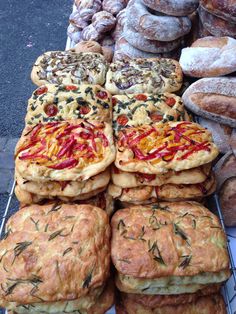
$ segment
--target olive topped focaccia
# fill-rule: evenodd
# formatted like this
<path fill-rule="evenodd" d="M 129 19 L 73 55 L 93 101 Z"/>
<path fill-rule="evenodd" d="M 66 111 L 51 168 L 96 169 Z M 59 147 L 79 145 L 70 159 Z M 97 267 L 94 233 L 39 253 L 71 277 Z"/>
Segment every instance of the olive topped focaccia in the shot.
<path fill-rule="evenodd" d="M 79 120 L 73 120 L 61 122 L 52 122 L 45 124 L 38 124 L 34 126 L 26 127 L 17 145 L 15 153 L 15 159 L 16 169 L 21 176 L 28 180 L 37 181 L 45 181 L 54 180 L 58 181 L 81 180 L 85 180 L 105 170 L 115 159 L 115 148 L 113 142 L 112 130 L 111 125 L 105 122 L 89 121 Z"/>
<path fill-rule="evenodd" d="M 163 124 L 143 125 L 145 126 L 127 128 L 119 132 L 117 143 L 117 151 L 115 163 L 116 167 L 124 171 L 131 172 L 138 172 L 152 174 L 158 174 L 165 173 L 169 170 L 179 171 L 194 168 L 210 162 L 215 159 L 218 154 L 218 150 L 216 146 L 212 141 L 212 137 L 209 131 L 205 129 L 198 124 L 190 122 L 168 122 Z"/>
<path fill-rule="evenodd" d="M 128 127 L 133 126 L 133 127 L 145 124 L 150 124 L 158 122 L 176 121 L 189 120 L 189 116 L 185 110 L 182 102 L 180 97 L 170 93 L 156 94 L 144 94 L 113 95 L 112 99 L 113 107 L 113 128 L 117 136 L 120 129 Z"/>
<path fill-rule="evenodd" d="M 98 53 L 82 52 L 78 53 L 71 51 L 49 51 L 39 56 L 34 65 L 31 74 L 31 78 L 34 83 L 39 86 L 49 83 L 58 84 L 96 84 L 103 85 L 105 81 L 106 74 L 108 67 L 107 63 L 105 59 L 102 55 Z"/>
<path fill-rule="evenodd" d="M 106 88 L 112 95 L 121 94 L 152 93 L 154 94 L 168 92 L 173 92 L 177 91 L 181 88 L 183 76 L 181 68 L 178 62 L 172 59 L 160 58 L 153 58 L 151 59 L 136 59 L 120 61 L 117 61 L 111 64 L 107 73 L 106 82 Z"/>
<path fill-rule="evenodd" d="M 112 110 L 111 95 L 105 89 L 98 85 L 91 85 L 85 84 L 77 85 L 75 84 L 65 85 L 47 84 L 42 86 L 41 86 L 34 91 L 28 102 L 28 106 L 26 118 L 26 124 L 31 125 L 39 123 L 44 123 L 54 121 L 60 121 L 80 118 L 85 119 L 97 120 L 103 122 L 111 122 L 112 114 Z"/>

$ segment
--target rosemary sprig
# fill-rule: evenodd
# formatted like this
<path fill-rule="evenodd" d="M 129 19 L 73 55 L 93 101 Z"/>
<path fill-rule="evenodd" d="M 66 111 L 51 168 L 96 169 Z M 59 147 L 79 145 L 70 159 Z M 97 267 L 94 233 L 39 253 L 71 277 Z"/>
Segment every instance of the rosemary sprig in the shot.
<path fill-rule="evenodd" d="M 39 230 L 39 225 L 38 227 L 39 220 L 35 221 L 31 216 L 30 219 L 33 223 L 35 226 L 35 228 L 38 232 Z"/>
<path fill-rule="evenodd" d="M 129 260 L 125 259 L 118 259 L 118 261 L 123 262 L 128 264 L 132 264 L 131 263 Z"/>
<path fill-rule="evenodd" d="M 146 241 L 143 237 L 145 234 L 146 233 L 145 228 L 143 225 L 142 228 L 141 233 L 138 237 L 139 240 Z"/>
<path fill-rule="evenodd" d="M 12 231 L 10 227 L 5 234 L 4 233 L 3 239 L 7 239 L 7 238 L 10 234 L 11 232 L 12 234 Z"/>
<path fill-rule="evenodd" d="M 193 229 L 196 229 L 196 220 L 194 218 L 192 221 L 192 225 Z"/>
<path fill-rule="evenodd" d="M 44 232 L 47 232 L 49 225 L 50 224 L 46 224 L 45 227 Z"/>
<path fill-rule="evenodd" d="M 3 258 L 8 252 L 10 250 L 6 250 L 2 255 L 0 259 L 0 264 L 2 262 Z"/>
<path fill-rule="evenodd" d="M 24 241 L 26 242 L 22 242 L 16 243 L 16 245 L 14 249 L 14 258 L 12 264 L 15 262 L 16 257 L 17 257 L 33 243 L 29 241 Z"/>
<path fill-rule="evenodd" d="M 67 248 L 63 253 L 63 257 L 64 256 L 71 251 L 72 251 L 72 247 Z"/>
<path fill-rule="evenodd" d="M 161 264 L 166 265 L 163 259 L 160 251 L 157 244 L 157 241 L 154 241 L 152 245 L 150 240 L 148 240 L 148 245 L 149 249 L 148 252 L 150 252 L 154 255 L 153 259 Z"/>
<path fill-rule="evenodd" d="M 192 258 L 192 255 L 189 255 L 185 256 L 181 256 L 185 258 L 183 260 L 178 267 L 185 269 L 188 265 L 189 266 L 190 263 Z"/>
<path fill-rule="evenodd" d="M 49 214 L 49 213 L 58 211 L 62 206 L 62 204 L 61 206 L 59 202 L 56 202 L 48 212 L 47 214 Z"/>
<path fill-rule="evenodd" d="M 180 236 L 183 240 L 187 241 L 188 239 L 187 235 L 185 233 L 178 225 L 174 223 L 173 226 L 174 226 L 174 230 L 175 234 Z"/>
<path fill-rule="evenodd" d="M 120 230 L 122 228 L 126 227 L 126 226 L 123 220 L 121 218 L 117 226 L 117 230 Z"/>
<path fill-rule="evenodd" d="M 31 295 L 33 295 L 32 293 L 38 290 L 38 285 L 43 282 L 40 277 L 33 275 L 32 278 L 26 279 L 15 279 L 7 278 L 8 281 L 13 282 L 13 283 L 9 285 L 7 289 L 5 290 L 5 294 L 6 296 L 12 294 L 14 290 L 18 285 L 23 284 L 30 284 L 34 287 L 33 288 L 31 291 Z"/>
<path fill-rule="evenodd" d="M 85 288 L 89 288 L 89 285 L 92 279 L 92 271 L 85 279 L 83 283 L 83 286 L 81 287 Z"/>
<path fill-rule="evenodd" d="M 49 237 L 48 241 L 50 241 L 54 239 L 58 236 L 61 236 L 61 234 L 64 230 L 65 228 L 58 230 L 51 234 Z"/>

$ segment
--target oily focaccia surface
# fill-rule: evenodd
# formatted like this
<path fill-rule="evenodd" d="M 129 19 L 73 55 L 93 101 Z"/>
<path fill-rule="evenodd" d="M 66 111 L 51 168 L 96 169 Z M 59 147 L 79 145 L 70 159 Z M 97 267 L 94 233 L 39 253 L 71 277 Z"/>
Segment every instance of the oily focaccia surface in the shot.
<path fill-rule="evenodd" d="M 26 124 L 33 125 L 40 123 L 45 123 L 55 121 L 59 121 L 75 119 L 86 119 L 97 120 L 103 122 L 111 122 L 112 114 L 112 106 L 110 94 L 105 89 L 98 85 L 91 85 L 87 84 L 75 85 L 77 84 L 66 85 L 46 84 L 35 90 L 28 102 L 27 114 L 25 120 Z"/>
<path fill-rule="evenodd" d="M 0 278 L 1 282 L 0 293 L 0 305 L 5 308 L 10 301 L 16 304 L 30 304 L 40 302 L 53 302 L 79 299 L 91 291 L 102 287 L 109 275 L 110 259 L 110 230 L 108 216 L 102 209 L 89 205 L 62 204 L 55 203 L 42 206 L 38 205 L 25 206 L 18 211 L 8 221 L 6 227 L 6 235 L 0 243 L 0 254 L 1 258 L 0 269 Z"/>
<path fill-rule="evenodd" d="M 153 307 L 155 308 L 144 306 L 138 303 L 127 297 L 122 299 L 122 302 L 116 308 L 116 313 L 119 314 L 200 314 L 198 313 L 205 314 L 225 314 L 227 313 L 225 305 L 223 298 L 220 294 L 214 294 L 212 295 L 199 297 L 195 302 L 182 304 L 178 305 L 168 305 L 161 307 Z"/>
<path fill-rule="evenodd" d="M 134 127 L 139 126 L 145 124 L 150 124 L 158 122 L 176 121 L 189 120 L 189 117 L 187 113 L 184 108 L 181 98 L 174 94 L 169 93 L 157 94 L 138 94 L 116 95 L 112 97 L 112 103 L 115 104 L 113 108 L 113 128 L 116 136 L 120 130 L 127 127 Z"/>
<path fill-rule="evenodd" d="M 112 165 L 111 177 L 112 175 L 112 181 L 114 184 L 123 188 L 132 188 L 140 186 L 161 186 L 165 184 L 197 184 L 206 181 L 210 173 L 211 169 L 211 163 L 190 169 L 177 172 L 171 170 L 165 173 L 160 175 L 128 172 L 123 171 Z"/>
<path fill-rule="evenodd" d="M 188 283 L 193 281 L 190 277 L 207 273 L 216 274 L 229 268 L 229 260 L 227 251 L 226 238 L 219 221 L 217 217 L 206 208 L 200 204 L 195 202 L 178 202 L 174 203 L 164 202 L 151 205 L 139 206 L 133 206 L 117 211 L 114 215 L 111 222 L 112 230 L 112 247 L 111 252 L 113 262 L 119 274 L 132 278 L 154 280 L 152 279 L 163 280 L 171 276 L 175 278 L 178 277 L 188 276 Z"/>
<path fill-rule="evenodd" d="M 144 126 L 128 128 L 120 131 L 117 142 L 117 151 L 115 163 L 116 167 L 124 171 L 131 172 L 138 172 L 150 174 L 160 174 L 165 173 L 170 170 L 180 171 L 197 167 L 210 162 L 215 159 L 218 154 L 217 146 L 212 141 L 212 137 L 210 132 L 196 123 L 188 122 L 167 122 L 162 124 L 144 125 Z"/>
<path fill-rule="evenodd" d="M 26 179 L 32 181 L 49 181 L 53 180 L 58 181 L 83 181 L 105 170 L 115 159 L 115 148 L 113 144 L 112 128 L 110 124 L 96 121 L 86 121 L 78 119 L 79 120 L 73 120 L 61 122 L 53 122 L 45 124 L 38 124 L 33 127 L 29 126 L 26 127 L 17 145 L 15 153 L 15 162 L 18 173 Z"/>
<path fill-rule="evenodd" d="M 181 68 L 178 62 L 172 59 L 158 58 L 152 58 L 148 59 L 137 59 L 118 61 L 111 64 L 107 73 L 105 88 L 113 95 L 124 94 L 129 94 L 150 93 L 154 94 L 168 92 L 173 92 L 177 91 L 181 88 L 183 77 Z"/>
<path fill-rule="evenodd" d="M 71 51 L 49 51 L 39 56 L 34 65 L 31 74 L 31 78 L 34 83 L 39 86 L 49 83 L 56 84 L 94 84 L 103 85 L 105 82 L 106 75 L 108 67 L 107 63 L 105 59 L 102 55 L 98 53 L 82 52 L 78 53 Z"/>
<path fill-rule="evenodd" d="M 216 182 L 215 178 L 212 173 L 207 180 L 201 183 L 195 184 L 165 184 L 161 186 L 140 186 L 132 188 L 123 188 L 110 184 L 108 191 L 114 198 L 118 199 L 122 202 L 126 202 L 136 204 L 148 203 L 152 203 L 161 200 L 171 201 L 190 200 L 200 200 L 204 197 L 210 195 L 215 192 L 216 188 Z"/>

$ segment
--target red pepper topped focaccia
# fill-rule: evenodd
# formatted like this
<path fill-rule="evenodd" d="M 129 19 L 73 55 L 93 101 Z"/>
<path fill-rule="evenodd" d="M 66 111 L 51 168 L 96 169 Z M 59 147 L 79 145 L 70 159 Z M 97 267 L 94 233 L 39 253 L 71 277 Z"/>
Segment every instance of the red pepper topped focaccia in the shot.
<path fill-rule="evenodd" d="M 16 147 L 16 168 L 18 172 L 28 180 L 40 181 L 59 180 L 57 181 L 72 180 L 85 180 L 105 170 L 115 159 L 115 151 L 112 134 L 112 129 L 109 124 L 95 121 L 87 121 L 79 120 L 73 120 L 61 122 L 53 122 L 45 124 L 38 124 L 33 127 L 26 127 L 21 138 Z"/>
<path fill-rule="evenodd" d="M 186 122 L 171 122 L 160 124 L 146 125 L 138 127 L 128 128 L 120 131 L 117 143 L 117 154 L 115 163 L 116 167 L 124 171 L 133 172 L 138 172 L 154 174 L 160 174 L 172 170 L 179 171 L 196 167 L 210 162 L 215 159 L 218 154 L 218 150 L 216 146 L 212 141 L 212 137 L 209 131 L 205 129 L 198 124 L 184 121 Z"/>

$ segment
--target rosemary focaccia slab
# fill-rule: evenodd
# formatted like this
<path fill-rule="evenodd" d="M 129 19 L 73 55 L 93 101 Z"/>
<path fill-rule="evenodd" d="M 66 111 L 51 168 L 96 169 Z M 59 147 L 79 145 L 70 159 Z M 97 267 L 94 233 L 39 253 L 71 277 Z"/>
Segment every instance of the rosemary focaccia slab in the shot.
<path fill-rule="evenodd" d="M 104 171 L 115 159 L 115 148 L 113 142 L 113 138 L 111 125 L 105 122 L 89 121 L 79 119 L 60 122 L 52 122 L 45 124 L 38 124 L 34 126 L 26 126 L 20 139 L 16 147 L 15 158 L 16 171 L 25 179 L 32 181 L 84 181 L 95 175 Z"/>
<path fill-rule="evenodd" d="M 208 179 L 211 169 L 211 163 L 197 167 L 190 169 L 177 172 L 171 170 L 165 173 L 160 175 L 152 174 L 126 172 L 121 170 L 114 166 L 112 166 L 111 176 L 112 178 L 112 182 L 116 185 L 123 188 L 132 188 L 142 186 L 161 186 L 165 184 L 176 184 L 174 185 L 183 184 L 197 184 L 202 183 Z"/>
<path fill-rule="evenodd" d="M 143 58 L 144 59 L 136 59 L 120 61 L 117 61 L 111 64 L 107 73 L 105 88 L 113 95 L 124 94 L 128 94 L 151 93 L 155 94 L 167 92 L 173 92 L 177 91 L 181 88 L 183 77 L 181 68 L 178 62 L 172 59 L 156 58 L 147 59 Z"/>
<path fill-rule="evenodd" d="M 167 201 L 177 201 L 192 200 L 201 201 L 205 197 L 215 192 L 216 188 L 216 182 L 215 178 L 212 173 L 204 182 L 196 184 L 166 184 L 159 186 L 141 186 L 130 188 L 122 188 L 116 185 L 110 184 L 108 190 L 109 194 L 113 196 L 113 198 L 118 199 L 122 202 L 136 204 L 147 204 L 155 202 L 162 200 Z"/>
<path fill-rule="evenodd" d="M 223 297 L 219 294 L 215 294 L 207 296 L 202 296 L 198 298 L 193 302 L 181 304 L 170 305 L 166 305 L 162 307 L 156 306 L 157 307 L 152 307 L 148 305 L 144 305 L 135 300 L 134 300 L 129 297 L 130 295 L 123 297 L 121 303 L 116 308 L 116 313 L 119 314 L 200 314 L 198 313 L 205 314 L 227 314 L 226 308 Z"/>
<path fill-rule="evenodd" d="M 206 208 L 200 204 L 195 202 L 176 202 L 174 203 L 164 202 L 151 205 L 132 206 L 118 211 L 114 214 L 111 222 L 112 234 L 111 254 L 113 263 L 118 273 L 116 279 L 116 285 L 120 291 L 128 293 L 134 293 L 152 295 L 159 294 L 163 295 L 189 293 L 193 293 L 209 285 L 223 282 L 228 279 L 230 275 L 229 264 L 229 259 L 227 251 L 227 240 L 218 218 Z"/>
<path fill-rule="evenodd" d="M 127 128 L 119 132 L 118 139 L 116 145 L 117 151 L 115 163 L 116 167 L 124 171 L 131 172 L 138 172 L 150 174 L 160 174 L 165 173 L 170 170 L 180 171 L 197 167 L 208 163 L 214 160 L 218 154 L 218 150 L 216 146 L 212 141 L 212 137 L 210 132 L 196 123 L 188 122 L 168 122 L 161 124 L 146 125 L 138 127 Z"/>
<path fill-rule="evenodd" d="M 119 130 L 128 127 L 132 127 L 139 126 L 145 124 L 150 124 L 158 122 L 176 121 L 189 120 L 189 116 L 185 110 L 182 102 L 180 97 L 170 93 L 156 94 L 138 94 L 116 95 L 112 97 L 113 109 L 113 128 L 116 134 L 118 134 Z"/>
<path fill-rule="evenodd" d="M 46 52 L 40 56 L 39 56 L 34 65 L 31 74 L 31 78 L 34 83 L 39 86 L 49 83 L 58 84 L 94 84 L 103 85 L 105 81 L 108 65 L 105 59 L 101 54 L 97 53 L 83 52 L 77 53 L 73 51 L 67 50 L 69 51 L 52 51 Z"/>
<path fill-rule="evenodd" d="M 28 102 L 27 114 L 25 120 L 26 124 L 33 125 L 40 123 L 45 123 L 55 121 L 59 121 L 82 118 L 83 119 L 88 119 L 109 122 L 111 122 L 112 116 L 112 106 L 110 94 L 105 89 L 98 85 L 91 85 L 87 84 L 75 85 L 77 84 L 65 85 L 47 84 L 42 86 L 41 86 L 34 91 Z"/>
<path fill-rule="evenodd" d="M 74 313 L 85 312 L 95 304 L 102 293 L 110 273 L 110 229 L 108 215 L 99 208 L 89 205 L 61 204 L 53 203 L 43 206 L 37 205 L 25 206 L 10 218 L 6 225 L 6 233 L 4 239 L 0 243 L 0 254 L 1 258 L 0 269 L 1 286 L 0 291 L 0 306 L 19 313 L 40 313 L 44 312 L 49 313 L 76 312 Z"/>

